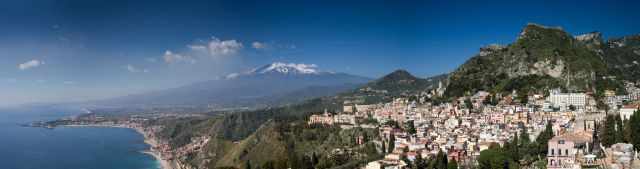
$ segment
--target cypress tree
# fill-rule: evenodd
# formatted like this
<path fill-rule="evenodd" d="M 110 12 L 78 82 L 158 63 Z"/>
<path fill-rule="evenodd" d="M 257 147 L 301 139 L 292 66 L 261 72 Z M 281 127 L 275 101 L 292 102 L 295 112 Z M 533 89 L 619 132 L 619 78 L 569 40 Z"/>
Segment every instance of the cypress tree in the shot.
<path fill-rule="evenodd" d="M 506 147 L 505 145 L 506 150 L 505 151 L 510 154 L 511 158 L 515 161 L 517 161 L 520 159 L 519 142 L 517 131 L 514 138 L 514 139 L 511 143 L 507 143 Z"/>
<path fill-rule="evenodd" d="M 602 142 L 604 146 L 609 147 L 614 144 L 615 144 L 616 140 L 616 135 L 615 125 L 616 125 L 615 121 L 615 117 L 612 115 L 608 115 L 606 118 L 604 129 L 603 138 L 603 142 Z"/>
<path fill-rule="evenodd" d="M 548 149 L 548 142 L 552 137 L 553 139 L 554 135 L 551 122 L 549 120 L 546 125 L 545 130 L 539 134 L 539 135 L 536 139 L 537 144 L 538 142 L 538 155 L 545 156 L 546 156 Z"/>
<path fill-rule="evenodd" d="M 421 155 L 421 153 L 418 153 L 416 157 L 415 162 L 414 161 L 416 169 L 425 169 L 427 166 L 426 162 L 424 160 Z"/>
<path fill-rule="evenodd" d="M 531 142 L 531 140 L 530 140 L 527 127 L 525 126 L 522 131 L 520 135 L 520 140 L 521 144 L 519 145 L 524 146 L 525 146 Z"/>
<path fill-rule="evenodd" d="M 443 153 L 441 149 L 436 156 L 436 167 L 439 169 L 446 169 L 447 167 L 447 158 L 446 154 Z"/>
<path fill-rule="evenodd" d="M 447 164 L 447 168 L 450 169 L 457 169 L 458 167 L 457 161 L 454 159 L 452 161 Z"/>
<path fill-rule="evenodd" d="M 245 169 L 251 169 L 250 160 L 247 160 L 245 164 Z"/>
<path fill-rule="evenodd" d="M 630 119 L 625 119 L 623 122 L 623 137 L 624 135 L 623 141 L 626 143 L 632 143 L 632 138 L 633 134 L 632 127 L 630 123 Z"/>
<path fill-rule="evenodd" d="M 615 143 L 620 143 L 624 142 L 623 124 L 621 117 L 618 114 L 615 119 L 616 123 L 616 136 Z"/>
<path fill-rule="evenodd" d="M 636 150 L 640 150 L 640 134 L 637 133 L 640 133 L 640 110 L 637 111 L 635 111 L 631 118 L 630 122 L 629 122 L 631 126 L 630 127 L 632 131 L 631 133 L 634 133 L 631 138 L 631 142 Z"/>
<path fill-rule="evenodd" d="M 390 137 L 388 149 L 387 153 L 392 153 L 395 148 L 395 136 L 392 134 Z"/>

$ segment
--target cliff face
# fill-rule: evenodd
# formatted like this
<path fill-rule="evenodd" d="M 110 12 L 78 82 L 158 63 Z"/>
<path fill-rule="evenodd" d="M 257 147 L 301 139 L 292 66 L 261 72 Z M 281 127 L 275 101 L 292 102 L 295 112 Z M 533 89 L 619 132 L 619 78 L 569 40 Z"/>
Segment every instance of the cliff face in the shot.
<path fill-rule="evenodd" d="M 608 42 L 609 45 L 603 45 L 602 36 L 598 31 L 574 37 L 560 28 L 542 26 L 537 24 L 528 24 L 522 31 L 514 43 L 504 46 L 493 45 L 479 49 L 480 53 L 470 59 L 451 74 L 449 80 L 449 86 L 446 95 L 451 96 L 460 96 L 480 90 L 485 90 L 499 92 L 507 92 L 504 90 L 543 90 L 549 88 L 561 87 L 573 91 L 595 91 L 599 78 L 620 75 L 611 68 L 620 67 L 622 62 L 633 63 L 628 61 L 631 55 L 636 55 L 635 51 L 640 52 L 637 48 L 637 36 L 634 38 L 628 37 Z M 528 83 L 521 86 L 513 86 L 514 80 L 525 79 L 534 84 Z M 634 76 L 625 79 L 634 80 L 639 78 Z M 536 84 L 543 81 L 548 84 Z M 620 46 L 614 49 L 609 46 Z M 504 86 L 512 86 L 507 88 Z"/>

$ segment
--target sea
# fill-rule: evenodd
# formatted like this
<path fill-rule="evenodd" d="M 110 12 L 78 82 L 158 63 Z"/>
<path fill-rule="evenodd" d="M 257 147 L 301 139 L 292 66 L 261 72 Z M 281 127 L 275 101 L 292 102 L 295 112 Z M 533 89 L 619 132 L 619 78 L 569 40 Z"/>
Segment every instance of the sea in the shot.
<path fill-rule="evenodd" d="M 57 119 L 83 112 L 79 110 L 70 110 L 47 108 L 15 108 L 13 109 L 0 109 L 0 169 L 7 169 L 160 169 L 160 163 L 153 157 L 141 152 L 148 149 L 149 145 L 145 144 L 143 136 L 131 129 L 119 128 L 75 127 L 60 127 L 53 129 L 26 127 L 19 125 L 40 120 L 44 121 Z"/>

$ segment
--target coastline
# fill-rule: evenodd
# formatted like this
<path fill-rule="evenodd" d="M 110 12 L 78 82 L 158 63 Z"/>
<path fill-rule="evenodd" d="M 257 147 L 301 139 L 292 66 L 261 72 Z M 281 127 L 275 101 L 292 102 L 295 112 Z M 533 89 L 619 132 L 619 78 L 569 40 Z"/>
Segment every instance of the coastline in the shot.
<path fill-rule="evenodd" d="M 154 157 L 158 161 L 159 161 L 161 169 L 173 169 L 175 168 L 171 165 L 170 161 L 163 159 L 161 153 L 153 148 L 158 146 L 158 145 L 157 141 L 155 139 L 149 138 L 142 128 L 136 127 L 135 126 L 134 130 L 144 136 L 144 142 L 150 146 L 149 150 L 145 151 L 143 151 L 143 153 L 148 154 Z"/>
<path fill-rule="evenodd" d="M 158 144 L 156 140 L 152 138 L 149 137 L 149 136 L 142 128 L 138 127 L 133 127 L 121 125 L 61 125 L 64 127 L 94 127 L 115 128 L 125 128 L 132 129 L 143 136 L 144 143 L 149 145 L 150 146 L 148 150 L 144 150 L 140 152 L 151 156 L 152 156 L 159 162 L 160 166 L 161 169 L 174 169 L 173 164 L 172 166 L 171 161 L 163 159 L 161 153 L 154 148 L 158 146 Z"/>

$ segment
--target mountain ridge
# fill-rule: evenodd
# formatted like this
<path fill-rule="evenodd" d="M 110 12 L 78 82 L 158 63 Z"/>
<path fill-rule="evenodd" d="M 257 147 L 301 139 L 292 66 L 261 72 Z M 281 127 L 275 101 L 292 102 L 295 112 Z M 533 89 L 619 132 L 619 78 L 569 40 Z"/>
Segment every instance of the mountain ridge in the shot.
<path fill-rule="evenodd" d="M 607 60 L 611 55 L 607 53 L 608 47 L 603 43 L 601 32 L 594 32 L 573 36 L 561 28 L 544 26 L 537 24 L 527 24 L 513 43 L 503 46 L 489 46 L 481 48 L 480 52 L 468 60 L 451 73 L 448 82 L 448 90 L 445 92 L 447 96 L 452 97 L 467 95 L 479 90 L 498 92 L 506 92 L 508 84 L 515 83 L 519 80 L 525 79 L 537 85 L 525 85 L 521 87 L 515 86 L 507 90 L 524 90 L 524 93 L 535 90 L 542 90 L 550 88 L 563 88 L 568 90 L 585 92 L 590 91 L 597 93 L 619 87 L 621 82 L 617 81 L 603 82 L 603 77 L 618 76 L 611 67 L 614 66 Z M 547 82 L 547 84 L 537 83 L 538 82 Z"/>

